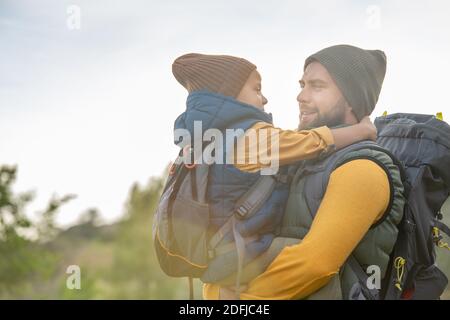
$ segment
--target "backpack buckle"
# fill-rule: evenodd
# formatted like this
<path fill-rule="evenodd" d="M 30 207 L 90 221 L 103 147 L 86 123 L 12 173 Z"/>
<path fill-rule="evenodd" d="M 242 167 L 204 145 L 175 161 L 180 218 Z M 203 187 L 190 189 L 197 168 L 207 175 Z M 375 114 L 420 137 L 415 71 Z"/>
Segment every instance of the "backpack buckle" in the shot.
<path fill-rule="evenodd" d="M 244 205 L 240 205 L 239 207 L 235 209 L 235 213 L 237 214 L 240 219 L 246 218 L 244 217 L 247 215 L 249 211 L 249 209 L 247 209 Z"/>
<path fill-rule="evenodd" d="M 437 227 L 433 227 L 432 233 L 433 235 L 433 241 L 437 244 L 441 241 L 443 237 L 440 235 L 440 231 Z"/>
<path fill-rule="evenodd" d="M 444 248 L 450 250 L 450 248 L 449 244 L 442 240 L 443 238 L 441 234 L 440 235 L 440 231 L 437 227 L 433 227 L 433 240 L 438 247 L 440 248 Z"/>

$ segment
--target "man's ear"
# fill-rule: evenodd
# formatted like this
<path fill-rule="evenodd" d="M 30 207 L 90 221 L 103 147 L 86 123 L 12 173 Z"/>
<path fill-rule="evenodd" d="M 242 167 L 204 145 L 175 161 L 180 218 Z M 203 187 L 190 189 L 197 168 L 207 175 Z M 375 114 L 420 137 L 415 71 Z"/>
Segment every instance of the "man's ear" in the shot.
<path fill-rule="evenodd" d="M 345 104 L 346 112 L 353 112 L 353 110 L 351 106 L 349 104 L 345 98 L 344 101 L 345 99 Z"/>
<path fill-rule="evenodd" d="M 345 111 L 346 123 L 357 123 L 360 121 L 358 121 L 356 116 L 352 108 L 346 100 L 345 103 Z"/>
<path fill-rule="evenodd" d="M 347 118 L 350 115 L 356 116 L 355 115 L 352 108 L 346 100 L 345 103 L 345 111 Z"/>

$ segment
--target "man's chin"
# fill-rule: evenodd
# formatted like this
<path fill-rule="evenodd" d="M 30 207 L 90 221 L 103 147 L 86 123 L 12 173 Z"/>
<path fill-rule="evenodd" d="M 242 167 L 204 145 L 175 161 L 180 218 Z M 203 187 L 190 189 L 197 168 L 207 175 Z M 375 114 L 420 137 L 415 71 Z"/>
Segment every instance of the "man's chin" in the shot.
<path fill-rule="evenodd" d="M 314 114 L 300 116 L 299 119 L 299 129 L 302 130 L 307 130 L 317 128 L 319 123 L 321 122 L 320 119 L 320 117 L 318 117 L 317 113 L 312 113 Z"/>
<path fill-rule="evenodd" d="M 311 121 L 311 122 L 304 123 L 306 122 L 300 122 L 299 126 L 298 127 L 299 130 L 310 130 L 318 127 L 316 121 Z"/>

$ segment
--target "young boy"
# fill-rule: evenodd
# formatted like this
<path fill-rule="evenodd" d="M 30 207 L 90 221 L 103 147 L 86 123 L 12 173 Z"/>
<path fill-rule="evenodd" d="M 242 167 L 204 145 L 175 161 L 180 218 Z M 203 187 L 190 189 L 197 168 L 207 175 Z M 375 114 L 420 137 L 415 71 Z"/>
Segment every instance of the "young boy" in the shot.
<path fill-rule="evenodd" d="M 186 110 L 175 120 L 175 129 L 183 129 L 188 131 L 194 136 L 195 121 L 201 121 L 202 134 L 209 129 L 216 129 L 224 133 L 229 129 L 239 129 L 246 133 L 237 139 L 246 139 L 247 133 L 251 133 L 254 138 L 247 144 L 243 142 L 244 150 L 242 157 L 234 156 L 235 149 L 224 146 L 225 153 L 224 158 L 228 159 L 229 153 L 233 153 L 232 163 L 215 163 L 211 165 L 208 181 L 207 195 L 211 210 L 210 215 L 210 224 L 211 234 L 215 235 L 229 220 L 234 211 L 237 202 L 256 182 L 260 176 L 259 168 L 270 167 L 272 162 L 262 162 L 263 158 L 270 154 L 281 167 L 280 171 L 285 172 L 288 165 L 303 160 L 318 157 L 361 140 L 376 138 L 376 130 L 368 118 L 358 124 L 349 127 L 334 129 L 323 127 L 310 130 L 293 131 L 280 129 L 273 126 L 271 115 L 263 111 L 267 100 L 262 93 L 261 77 L 254 64 L 242 58 L 223 55 L 207 55 L 192 53 L 181 56 L 174 61 L 172 68 L 175 79 L 189 91 Z M 258 212 L 249 218 L 240 220 L 237 226 L 238 233 L 246 240 L 244 261 L 240 261 L 236 250 L 218 250 L 219 254 L 212 258 L 201 278 L 204 283 L 219 283 L 232 286 L 233 276 L 237 272 L 238 284 L 241 274 L 236 265 L 247 265 L 268 250 L 276 234 L 277 227 L 281 221 L 287 199 L 289 187 L 288 183 L 278 182 L 271 195 Z M 230 248 L 235 239 L 235 234 L 230 231 L 223 234 L 216 248 Z M 245 275 L 244 283 L 261 272 L 271 260 L 261 259 L 266 265 L 254 268 Z M 277 152 L 275 154 L 269 149 L 274 146 L 263 141 L 263 136 L 276 137 Z M 252 162 L 247 159 L 258 159 Z"/>

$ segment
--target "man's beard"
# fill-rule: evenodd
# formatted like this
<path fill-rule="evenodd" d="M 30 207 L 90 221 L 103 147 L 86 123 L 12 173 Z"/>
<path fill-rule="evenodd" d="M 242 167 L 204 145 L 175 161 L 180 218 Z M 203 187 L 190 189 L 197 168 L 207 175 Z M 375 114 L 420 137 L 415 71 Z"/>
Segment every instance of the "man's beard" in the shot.
<path fill-rule="evenodd" d="M 324 114 L 321 114 L 318 108 L 315 108 L 314 111 L 317 115 L 316 119 L 310 122 L 303 125 L 301 121 L 298 128 L 300 130 L 308 130 L 316 128 L 323 126 L 327 126 L 330 128 L 338 126 L 344 124 L 345 118 L 345 114 L 346 100 L 342 97 L 330 111 Z"/>

